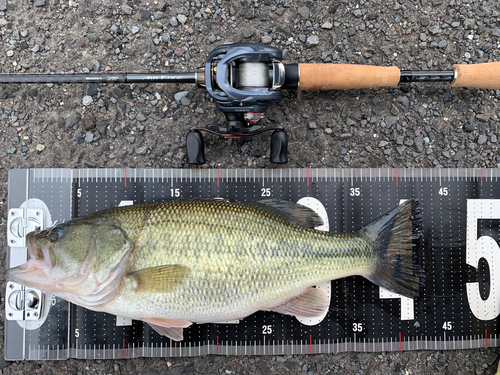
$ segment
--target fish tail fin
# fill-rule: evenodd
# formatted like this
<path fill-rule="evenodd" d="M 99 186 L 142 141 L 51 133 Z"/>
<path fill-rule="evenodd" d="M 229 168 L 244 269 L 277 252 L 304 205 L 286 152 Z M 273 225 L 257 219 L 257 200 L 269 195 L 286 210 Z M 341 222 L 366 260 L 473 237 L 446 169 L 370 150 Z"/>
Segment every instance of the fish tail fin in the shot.
<path fill-rule="evenodd" d="M 420 295 L 420 289 L 422 273 L 420 269 L 414 262 L 414 254 L 418 254 L 421 241 L 422 227 L 422 217 L 419 205 L 417 200 L 412 199 L 406 201 L 385 215 L 364 227 L 359 232 L 370 238 L 375 245 L 375 261 L 370 273 L 363 275 L 370 280 L 380 286 L 402 295 L 413 298 Z"/>

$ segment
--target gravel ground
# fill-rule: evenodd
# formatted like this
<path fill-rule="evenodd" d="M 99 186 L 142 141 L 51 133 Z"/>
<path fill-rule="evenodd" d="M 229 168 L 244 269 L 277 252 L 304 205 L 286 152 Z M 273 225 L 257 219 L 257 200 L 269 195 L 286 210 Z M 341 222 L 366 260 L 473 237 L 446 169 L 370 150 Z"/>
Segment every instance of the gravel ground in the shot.
<path fill-rule="evenodd" d="M 219 44 L 237 41 L 261 42 L 284 49 L 286 62 L 362 63 L 418 70 L 448 69 L 455 63 L 474 63 L 500 60 L 500 1 L 450 0 L 299 1 L 295 0 L 180 1 L 38 0 L 0 1 L 0 67 L 3 72 L 136 72 L 170 70 L 189 72 L 202 65 L 208 53 Z M 6 245 L 7 175 L 10 168 L 47 167 L 96 168 L 105 167 L 176 168 L 185 167 L 185 135 L 189 128 L 209 123 L 222 124 L 225 117 L 216 111 L 204 90 L 191 85 L 136 85 L 0 85 L 0 265 L 3 272 Z M 406 84 L 393 89 L 361 90 L 330 92 L 286 92 L 283 102 L 271 106 L 265 122 L 286 127 L 289 137 L 289 167 L 498 167 L 499 90 L 452 89 L 445 84 Z M 398 353 L 350 353 L 331 355 L 268 357 L 217 357 L 105 361 L 15 362 L 1 371 L 5 374 L 122 374 L 126 373 L 157 374 L 286 374 L 290 373 L 395 374 L 494 374 L 498 360 L 498 349 L 491 348 L 459 351 L 417 351 Z M 206 137 L 207 168 L 277 168 L 268 161 L 269 135 L 263 135 L 248 143 Z M 3 343 L 3 322 L 0 337 Z"/>

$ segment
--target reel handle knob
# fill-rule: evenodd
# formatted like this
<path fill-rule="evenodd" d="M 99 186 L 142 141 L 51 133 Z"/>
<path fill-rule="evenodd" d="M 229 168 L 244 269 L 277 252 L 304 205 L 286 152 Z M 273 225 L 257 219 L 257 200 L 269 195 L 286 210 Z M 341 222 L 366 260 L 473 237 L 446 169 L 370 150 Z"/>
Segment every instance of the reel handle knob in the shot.
<path fill-rule="evenodd" d="M 202 134 L 198 130 L 189 131 L 186 137 L 186 143 L 187 161 L 189 164 L 198 165 L 204 164 L 206 161 L 204 153 L 204 142 Z"/>
<path fill-rule="evenodd" d="M 286 164 L 288 160 L 287 153 L 288 145 L 286 132 L 283 130 L 274 130 L 271 136 L 271 147 L 270 162 L 277 164 Z"/>

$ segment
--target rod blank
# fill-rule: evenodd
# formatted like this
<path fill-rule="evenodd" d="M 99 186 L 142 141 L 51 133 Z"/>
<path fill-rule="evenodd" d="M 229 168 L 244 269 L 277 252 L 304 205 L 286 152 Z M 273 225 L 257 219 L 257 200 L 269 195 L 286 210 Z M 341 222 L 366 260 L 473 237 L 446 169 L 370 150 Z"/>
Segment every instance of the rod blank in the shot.
<path fill-rule="evenodd" d="M 119 83 L 196 83 L 196 73 L 114 73 L 112 74 L 0 74 L 0 83 L 20 83 L 24 84 L 33 83 Z"/>

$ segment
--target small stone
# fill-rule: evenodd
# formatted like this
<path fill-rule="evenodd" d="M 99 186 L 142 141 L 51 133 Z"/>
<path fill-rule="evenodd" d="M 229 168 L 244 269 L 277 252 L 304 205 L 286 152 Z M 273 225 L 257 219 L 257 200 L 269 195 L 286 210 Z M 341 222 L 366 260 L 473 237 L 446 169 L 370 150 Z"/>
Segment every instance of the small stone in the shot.
<path fill-rule="evenodd" d="M 380 141 L 378 145 L 379 148 L 381 148 L 386 146 L 390 143 L 387 141 Z"/>
<path fill-rule="evenodd" d="M 186 96 L 181 98 L 180 103 L 185 106 L 189 106 L 191 104 L 191 100 Z"/>
<path fill-rule="evenodd" d="M 272 37 L 265 35 L 267 36 L 262 36 L 261 38 L 261 42 L 265 44 L 268 44 L 272 42 Z"/>
<path fill-rule="evenodd" d="M 122 7 L 122 13 L 126 15 L 128 15 L 132 14 L 133 9 L 127 4 L 123 4 Z"/>
<path fill-rule="evenodd" d="M 151 11 L 147 10 L 142 10 L 141 13 L 141 21 L 145 21 L 149 19 L 151 15 Z"/>
<path fill-rule="evenodd" d="M 299 15 L 306 19 L 310 18 L 309 17 L 310 12 L 309 8 L 305 7 L 301 7 L 298 11 Z"/>
<path fill-rule="evenodd" d="M 314 122 L 309 122 L 309 129 L 317 129 L 317 124 Z"/>
<path fill-rule="evenodd" d="M 142 122 L 146 120 L 146 116 L 141 112 L 139 112 L 136 117 L 136 120 Z"/>
<path fill-rule="evenodd" d="M 241 33 L 244 38 L 249 38 L 253 36 L 254 35 L 254 31 L 249 27 L 244 27 L 241 29 Z"/>
<path fill-rule="evenodd" d="M 329 22 L 325 22 L 321 27 L 324 29 L 332 29 L 333 25 L 333 24 Z"/>
<path fill-rule="evenodd" d="M 36 149 L 37 152 L 41 152 L 45 150 L 46 146 L 45 148 L 45 145 L 41 144 L 37 144 Z"/>
<path fill-rule="evenodd" d="M 171 26 L 175 27 L 178 26 L 178 21 L 176 17 L 171 17 L 173 18 L 170 18 L 169 22 Z"/>
<path fill-rule="evenodd" d="M 144 146 L 137 148 L 135 151 L 136 154 L 141 155 L 146 155 L 148 150 L 148 146 Z"/>
<path fill-rule="evenodd" d="M 8 52 L 7 50 L 7 55 L 8 57 L 12 57 L 14 55 L 14 51 L 13 50 L 9 50 Z"/>
<path fill-rule="evenodd" d="M 5 11 L 7 8 L 7 0 L 0 0 L 0 11 Z"/>
<path fill-rule="evenodd" d="M 10 147 L 8 152 L 11 154 L 12 154 L 16 153 L 17 149 L 13 146 Z"/>
<path fill-rule="evenodd" d="M 429 28 L 429 32 L 434 35 L 437 34 L 441 32 L 441 29 L 439 25 L 434 25 L 436 26 L 433 26 Z"/>
<path fill-rule="evenodd" d="M 490 115 L 485 113 L 481 114 L 477 114 L 476 116 L 476 119 L 484 122 L 488 122 L 490 119 Z"/>
<path fill-rule="evenodd" d="M 85 136 L 85 143 L 92 143 L 94 139 L 94 134 L 91 132 L 87 132 Z"/>
<path fill-rule="evenodd" d="M 450 93 L 452 92 L 446 92 L 443 97 L 443 101 L 446 102 L 452 101 L 453 97 L 454 96 Z"/>
<path fill-rule="evenodd" d="M 75 112 L 71 114 L 70 115 L 66 120 L 65 128 L 70 128 L 72 127 L 80 121 L 81 119 L 82 118 L 80 113 L 76 112 Z"/>
<path fill-rule="evenodd" d="M 387 125 L 387 126 L 391 127 L 392 126 L 399 121 L 399 117 L 395 116 L 387 116 L 385 117 L 385 121 Z"/>
<path fill-rule="evenodd" d="M 76 132 L 75 139 L 77 144 L 81 144 L 85 142 L 85 135 L 86 137 L 85 133 L 79 132 L 77 134 Z"/>
<path fill-rule="evenodd" d="M 185 15 L 181 14 L 180 13 L 177 17 L 177 19 L 181 24 L 185 24 L 187 20 L 187 17 Z"/>
<path fill-rule="evenodd" d="M 307 38 L 306 45 L 308 47 L 312 47 L 310 46 L 317 45 L 319 42 L 319 37 L 316 35 L 312 35 Z"/>
<path fill-rule="evenodd" d="M 140 28 L 134 25 L 134 26 L 131 27 L 131 30 L 133 34 L 137 34 L 140 30 Z"/>
<path fill-rule="evenodd" d="M 480 145 L 485 144 L 487 141 L 487 136 L 485 135 L 479 135 L 477 142 Z"/>
<path fill-rule="evenodd" d="M 473 124 L 467 123 L 463 125 L 463 131 L 467 133 L 471 133 L 475 129 L 475 125 Z"/>
<path fill-rule="evenodd" d="M 181 91 L 183 92 L 179 92 L 175 94 L 174 95 L 174 99 L 178 102 L 180 103 L 182 98 L 187 96 L 188 95 L 188 91 Z"/>
<path fill-rule="evenodd" d="M 89 86 L 89 88 L 87 94 L 90 96 L 94 96 L 98 94 L 98 88 L 99 86 L 95 83 L 91 83 Z"/>
<path fill-rule="evenodd" d="M 46 5 L 46 4 L 45 0 L 37 0 L 36 2 L 35 0 L 34 6 L 37 7 L 42 7 Z"/>
<path fill-rule="evenodd" d="M 491 33 L 493 35 L 497 37 L 500 37 L 500 28 L 496 28 L 492 30 Z"/>
<path fill-rule="evenodd" d="M 39 92 L 35 89 L 33 88 L 29 88 L 26 90 L 26 94 L 30 97 L 33 98 L 37 97 L 38 93 Z"/>
<path fill-rule="evenodd" d="M 424 17 L 420 19 L 420 22 L 423 27 L 424 25 L 424 27 L 429 25 L 429 19 L 425 17 Z"/>
<path fill-rule="evenodd" d="M 446 40 L 442 40 L 438 43 L 438 47 L 441 48 L 446 48 L 447 46 L 448 45 Z"/>
<path fill-rule="evenodd" d="M 90 105 L 93 101 L 92 96 L 88 95 L 83 97 L 83 101 L 82 101 L 84 106 L 86 106 Z"/>

